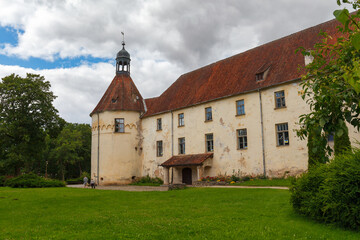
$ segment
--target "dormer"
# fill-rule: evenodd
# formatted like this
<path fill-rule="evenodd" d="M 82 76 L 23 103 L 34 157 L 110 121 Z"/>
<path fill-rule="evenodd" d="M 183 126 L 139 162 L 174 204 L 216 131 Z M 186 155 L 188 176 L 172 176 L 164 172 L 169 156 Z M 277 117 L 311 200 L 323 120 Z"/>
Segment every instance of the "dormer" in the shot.
<path fill-rule="evenodd" d="M 268 73 L 271 66 L 271 63 L 266 63 L 264 64 L 257 70 L 255 74 L 255 78 L 256 82 L 258 82 L 262 81 L 266 79 Z"/>

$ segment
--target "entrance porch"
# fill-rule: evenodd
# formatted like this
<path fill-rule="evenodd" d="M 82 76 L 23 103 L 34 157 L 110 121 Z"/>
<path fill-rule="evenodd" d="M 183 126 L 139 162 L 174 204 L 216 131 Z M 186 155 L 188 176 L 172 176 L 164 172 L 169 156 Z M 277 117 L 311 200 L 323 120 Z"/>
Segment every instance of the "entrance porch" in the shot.
<path fill-rule="evenodd" d="M 202 154 L 197 154 L 181 155 L 173 156 L 169 159 L 160 165 L 160 166 L 164 167 L 165 172 L 164 177 L 164 185 L 175 184 L 181 184 L 183 183 L 187 185 L 192 185 L 193 182 L 198 180 L 204 176 L 205 169 L 212 166 L 213 153 L 206 153 Z M 172 179 L 169 178 L 171 170 L 172 175 Z"/>

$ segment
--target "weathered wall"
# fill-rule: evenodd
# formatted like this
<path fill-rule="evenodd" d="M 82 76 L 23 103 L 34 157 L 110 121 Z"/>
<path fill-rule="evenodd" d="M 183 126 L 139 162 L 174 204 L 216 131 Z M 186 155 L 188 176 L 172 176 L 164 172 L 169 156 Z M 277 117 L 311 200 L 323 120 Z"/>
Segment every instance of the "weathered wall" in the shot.
<path fill-rule="evenodd" d="M 298 83 L 290 83 L 260 91 L 262 95 L 264 131 L 265 154 L 267 175 L 274 177 L 281 177 L 288 171 L 292 174 L 297 174 L 307 170 L 307 141 L 297 137 L 295 130 L 299 128 L 298 124 L 300 115 L 309 112 L 309 108 L 304 100 L 300 96 L 301 87 L 299 87 Z M 289 146 L 277 146 L 277 142 L 276 129 L 275 124 L 288 123 L 289 135 Z M 284 90 L 285 95 L 286 107 L 282 108 L 275 108 L 275 92 Z"/>
<path fill-rule="evenodd" d="M 141 176 L 141 162 L 142 140 L 140 116 L 138 112 L 123 111 L 119 112 L 113 112 L 107 111 L 99 114 L 100 122 L 100 141 L 99 174 L 100 184 L 123 184 L 131 182 L 132 176 Z M 97 157 L 98 135 L 98 115 L 94 114 L 92 117 L 92 138 L 91 177 L 94 178 L 97 174 Z M 114 118 L 124 118 L 125 124 L 125 133 L 114 133 Z"/>
<path fill-rule="evenodd" d="M 262 175 L 264 171 L 262 147 L 259 92 L 251 92 L 237 96 L 225 98 L 207 103 L 149 117 L 140 120 L 138 112 L 105 112 L 100 114 L 100 124 L 101 128 L 100 141 L 100 172 L 101 184 L 126 183 L 130 182 L 132 176 L 149 176 L 164 178 L 164 171 L 160 165 L 172 156 L 172 148 L 174 156 L 179 154 L 178 138 L 185 137 L 186 154 L 204 153 L 206 151 L 205 134 L 213 133 L 214 139 L 214 156 L 211 167 L 206 167 L 203 176 L 230 175 L 234 173 L 244 175 Z M 307 141 L 298 139 L 295 132 L 300 115 L 310 110 L 299 94 L 300 88 L 298 83 L 293 82 L 261 90 L 264 131 L 264 142 L 266 169 L 266 174 L 270 177 L 281 177 L 288 173 L 294 175 L 301 173 L 307 169 Z M 275 125 L 281 123 L 288 123 L 289 146 L 277 146 L 276 130 Z M 97 115 L 93 114 L 92 161 L 92 176 L 96 175 L 97 167 Z M 236 130 L 247 128 L 248 148 L 241 150 L 237 149 L 237 141 Z M 286 108 L 275 108 L 274 92 L 282 90 L 285 92 Z M 125 133 L 114 133 L 114 118 L 125 118 Z M 245 115 L 236 116 L 236 101 L 243 99 L 245 103 Z M 170 178 L 177 182 L 181 182 L 181 168 L 177 169 L 170 169 Z M 349 135 L 353 143 L 360 139 L 359 133 L 349 126 Z M 156 141 L 163 140 L 163 156 L 156 157 Z M 205 122 L 205 107 L 212 107 L 213 120 Z M 185 125 L 178 127 L 178 113 L 184 113 Z M 192 167 L 192 177 L 194 182 L 198 179 L 196 167 Z M 162 118 L 162 130 L 156 130 L 157 118 Z"/>
<path fill-rule="evenodd" d="M 212 176 L 221 174 L 225 175 L 241 172 L 241 174 L 259 175 L 263 174 L 263 167 L 259 92 L 252 92 L 234 97 L 226 98 L 208 103 L 195 106 L 143 119 L 144 140 L 143 175 L 161 176 L 162 168 L 157 166 L 167 160 L 171 155 L 171 115 L 173 113 L 174 155 L 178 155 L 178 138 L 185 137 L 186 145 L 186 154 L 205 153 L 205 134 L 214 133 L 214 156 L 212 168 L 205 168 L 204 176 Z M 297 84 L 291 83 L 261 91 L 263 104 L 266 171 L 269 176 L 281 176 L 288 171 L 292 174 L 296 174 L 307 169 L 307 157 L 306 142 L 297 138 L 294 132 L 299 115 L 307 111 L 307 106 L 298 93 L 300 89 Z M 285 122 L 289 124 L 290 146 L 277 147 L 275 124 Z M 237 142 L 236 129 L 247 128 L 248 149 L 237 150 Z M 286 108 L 275 109 L 274 91 L 284 90 L 286 99 Z M 245 100 L 245 115 L 236 116 L 236 100 Z M 156 143 L 159 139 L 164 141 L 164 157 L 156 157 Z M 205 107 L 212 107 L 213 115 L 213 121 L 205 122 Z M 182 128 L 178 126 L 178 113 L 184 113 L 185 124 Z M 163 131 L 156 131 L 156 118 L 162 118 L 163 126 Z"/>

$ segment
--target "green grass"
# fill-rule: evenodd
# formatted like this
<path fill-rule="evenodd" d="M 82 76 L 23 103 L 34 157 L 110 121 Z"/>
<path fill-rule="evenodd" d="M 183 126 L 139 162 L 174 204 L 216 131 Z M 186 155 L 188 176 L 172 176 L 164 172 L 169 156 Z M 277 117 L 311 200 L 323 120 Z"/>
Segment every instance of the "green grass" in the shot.
<path fill-rule="evenodd" d="M 22 189 L 0 188 L 0 239 L 252 239 L 360 239 L 360 233 L 348 231 L 309 220 L 294 213 L 289 204 L 289 192 L 285 190 L 263 189 L 226 189 L 204 188 L 189 188 L 185 190 L 162 192 L 130 192 L 86 189 L 64 188 L 34 189 Z"/>
<path fill-rule="evenodd" d="M 254 179 L 247 181 L 239 183 L 232 184 L 232 185 L 247 186 L 284 186 L 289 187 L 291 184 L 291 178 L 286 178 L 288 179 Z"/>

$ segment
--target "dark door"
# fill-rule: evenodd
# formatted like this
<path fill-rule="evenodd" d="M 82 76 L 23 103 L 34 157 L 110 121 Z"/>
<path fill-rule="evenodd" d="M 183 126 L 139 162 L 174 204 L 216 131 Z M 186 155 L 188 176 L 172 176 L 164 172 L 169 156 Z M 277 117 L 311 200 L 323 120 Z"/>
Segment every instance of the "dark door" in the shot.
<path fill-rule="evenodd" d="M 192 185 L 192 172 L 191 168 L 184 168 L 182 171 L 182 182 L 186 184 L 187 185 Z"/>

